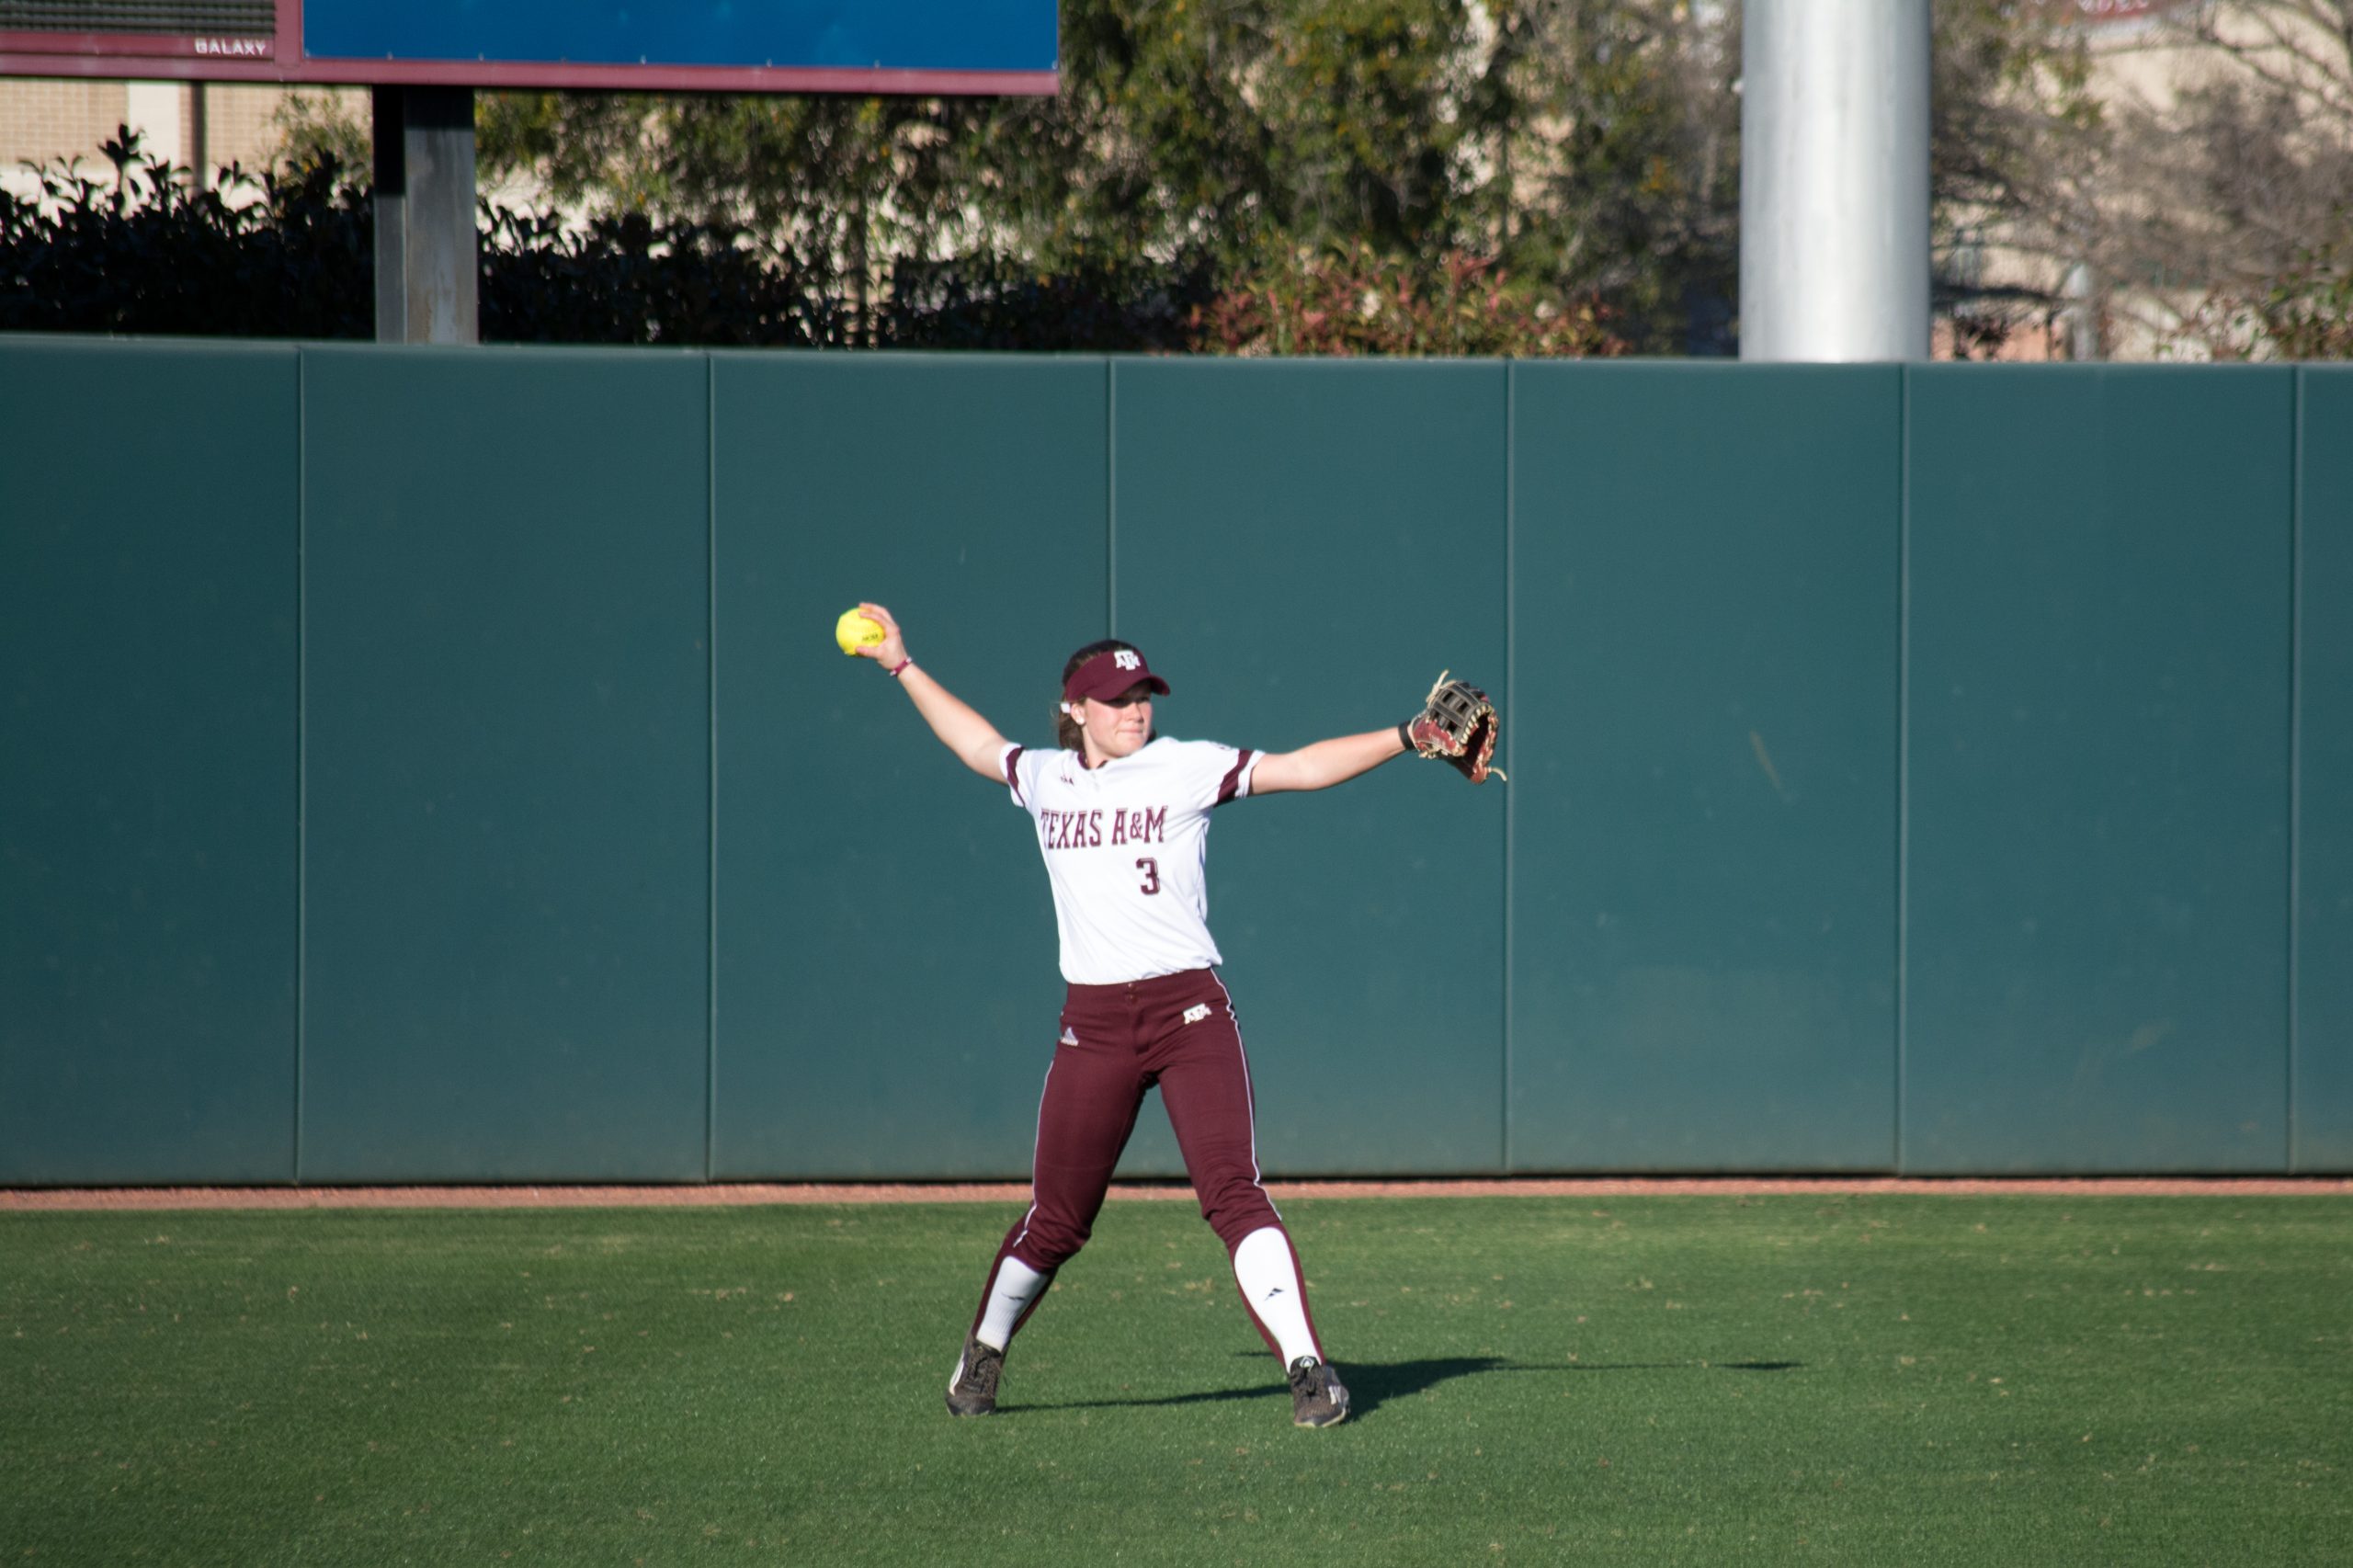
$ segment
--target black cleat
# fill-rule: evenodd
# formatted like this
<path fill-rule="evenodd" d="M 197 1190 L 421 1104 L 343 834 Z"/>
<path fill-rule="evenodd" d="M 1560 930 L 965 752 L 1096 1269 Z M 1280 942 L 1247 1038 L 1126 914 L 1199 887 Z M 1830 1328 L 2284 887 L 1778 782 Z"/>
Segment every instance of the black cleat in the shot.
<path fill-rule="evenodd" d="M 1311 1356 L 1299 1358 L 1289 1367 L 1287 1375 L 1294 1398 L 1294 1423 L 1297 1426 L 1317 1428 L 1337 1424 L 1347 1417 L 1349 1406 L 1348 1392 L 1332 1368 Z"/>
<path fill-rule="evenodd" d="M 960 1416 L 986 1415 L 995 1413 L 997 1389 L 1003 1364 L 1004 1350 L 985 1345 L 974 1337 L 968 1339 L 947 1392 L 946 1402 L 949 1414 Z"/>

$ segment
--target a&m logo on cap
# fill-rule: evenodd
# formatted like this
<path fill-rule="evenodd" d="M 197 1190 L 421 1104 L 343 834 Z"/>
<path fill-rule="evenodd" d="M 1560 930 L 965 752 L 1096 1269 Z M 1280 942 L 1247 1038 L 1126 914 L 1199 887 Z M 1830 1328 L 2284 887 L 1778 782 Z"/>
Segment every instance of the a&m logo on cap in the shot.
<path fill-rule="evenodd" d="M 1135 652 L 1128 650 L 1118 650 L 1114 655 L 1116 667 L 1124 670 L 1134 670 L 1141 667 L 1141 658 Z"/>

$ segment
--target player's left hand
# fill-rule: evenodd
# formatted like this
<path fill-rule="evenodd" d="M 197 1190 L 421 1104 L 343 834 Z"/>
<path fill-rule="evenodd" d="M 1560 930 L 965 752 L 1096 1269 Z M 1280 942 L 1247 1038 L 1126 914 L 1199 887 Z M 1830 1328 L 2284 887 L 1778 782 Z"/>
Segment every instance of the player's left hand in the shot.
<path fill-rule="evenodd" d="M 1426 699 L 1423 711 L 1403 726 L 1408 744 L 1423 757 L 1445 761 L 1475 785 L 1491 777 L 1503 781 L 1506 776 L 1491 764 L 1500 735 L 1500 716 L 1483 691 L 1461 681 L 1449 678 L 1450 672 L 1443 672 Z"/>

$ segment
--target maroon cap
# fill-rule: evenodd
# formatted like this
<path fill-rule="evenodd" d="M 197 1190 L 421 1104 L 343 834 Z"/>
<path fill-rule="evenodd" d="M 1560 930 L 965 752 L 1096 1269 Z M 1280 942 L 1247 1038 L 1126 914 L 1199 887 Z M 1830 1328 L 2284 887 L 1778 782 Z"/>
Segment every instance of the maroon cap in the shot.
<path fill-rule="evenodd" d="M 1121 695 L 1141 682 L 1158 695 L 1167 695 L 1170 688 L 1165 681 L 1151 672 L 1141 652 L 1131 649 L 1116 649 L 1098 653 L 1083 664 L 1065 683 L 1064 700 L 1074 701 L 1090 698 L 1102 702 Z"/>

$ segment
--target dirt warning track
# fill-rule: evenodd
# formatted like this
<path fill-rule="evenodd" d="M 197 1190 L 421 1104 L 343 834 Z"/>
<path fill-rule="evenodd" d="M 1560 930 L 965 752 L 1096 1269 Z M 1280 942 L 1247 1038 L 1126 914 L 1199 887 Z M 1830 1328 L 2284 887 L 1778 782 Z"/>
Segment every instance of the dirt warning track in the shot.
<path fill-rule="evenodd" d="M 614 1185 L 60 1188 L 0 1190 L 0 1212 L 47 1210 L 676 1207 L 940 1202 L 1014 1203 L 1029 1198 L 1026 1183 L 789 1184 L 729 1183 L 668 1186 Z M 1831 1196 L 1880 1193 L 2102 1196 L 2235 1195 L 2343 1195 L 2353 1192 L 2349 1177 L 2093 1177 L 2069 1178 L 1711 1177 L 1269 1181 L 1266 1188 L 1277 1200 L 1367 1198 L 1707 1196 Z M 1192 1188 L 1180 1183 L 1115 1184 L 1112 1201 L 1192 1201 Z"/>

